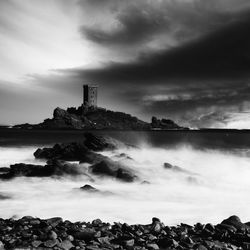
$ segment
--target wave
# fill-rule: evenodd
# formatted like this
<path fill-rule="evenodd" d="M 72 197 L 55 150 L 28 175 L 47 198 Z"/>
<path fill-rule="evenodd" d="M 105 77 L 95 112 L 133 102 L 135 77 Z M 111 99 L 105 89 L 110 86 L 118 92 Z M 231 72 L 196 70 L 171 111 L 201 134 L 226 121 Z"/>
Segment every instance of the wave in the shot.
<path fill-rule="evenodd" d="M 233 214 L 239 214 L 245 221 L 250 217 L 250 213 L 248 209 L 250 185 L 248 178 L 250 171 L 249 156 L 241 154 L 239 155 L 217 150 L 198 150 L 186 145 L 179 146 L 174 148 L 156 147 L 146 143 L 142 143 L 137 147 L 120 148 L 117 150 L 102 152 L 102 154 L 133 168 L 139 177 L 138 181 L 134 183 L 123 183 L 110 178 L 100 178 L 92 175 L 88 176 L 84 175 L 76 178 L 71 177 L 57 178 L 28 178 L 22 177 L 0 183 L 1 194 L 6 194 L 13 198 L 0 200 L 0 207 L 3 217 L 7 218 L 15 215 L 19 217 L 26 215 L 37 216 L 43 218 L 58 216 L 74 221 L 82 220 L 89 221 L 98 218 L 108 222 L 118 221 L 130 223 L 145 223 L 150 222 L 152 217 L 158 217 L 168 224 L 187 223 L 193 224 L 198 221 L 217 223 L 224 218 Z M 39 163 L 33 158 L 34 147 L 10 147 L 8 148 L 0 148 L 0 162 L 3 167 L 17 162 L 32 163 Z M 89 184 L 102 191 L 101 193 L 83 192 L 79 187 Z M 164 167 L 164 163 L 168 163 L 173 166 L 177 166 L 180 171 Z M 80 167 L 85 168 L 89 165 L 84 164 Z"/>

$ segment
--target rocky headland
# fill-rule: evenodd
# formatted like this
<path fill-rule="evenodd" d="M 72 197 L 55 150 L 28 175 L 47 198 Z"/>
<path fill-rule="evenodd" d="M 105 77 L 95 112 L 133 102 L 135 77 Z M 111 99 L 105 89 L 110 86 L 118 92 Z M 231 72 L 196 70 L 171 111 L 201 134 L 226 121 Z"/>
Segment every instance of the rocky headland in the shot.
<path fill-rule="evenodd" d="M 83 107 L 77 108 L 69 108 L 66 110 L 60 108 L 56 108 L 53 113 L 53 118 L 44 120 L 44 122 L 37 124 L 32 125 L 27 123 L 25 124 L 15 125 L 14 128 L 31 129 L 66 129 L 89 130 L 143 130 L 162 129 L 160 130 L 169 129 L 187 129 L 180 126 L 171 120 L 167 119 L 158 119 L 155 117 L 152 118 L 152 122 L 150 123 L 141 120 L 136 117 L 130 115 L 122 112 L 118 112 L 107 110 L 103 108 Z"/>
<path fill-rule="evenodd" d="M 38 148 L 34 153 L 34 157 L 38 159 L 43 159 L 47 161 L 45 165 L 40 165 L 20 163 L 13 164 L 8 167 L 0 168 L 0 179 L 7 180 L 21 176 L 30 177 L 58 177 L 66 175 L 76 176 L 79 175 L 84 175 L 89 176 L 89 174 L 106 177 L 115 178 L 120 181 L 131 182 L 135 181 L 137 178 L 136 173 L 129 167 L 117 161 L 115 161 L 97 152 L 100 151 L 115 149 L 122 144 L 125 147 L 130 146 L 109 137 L 96 136 L 91 133 L 85 133 L 85 137 L 82 142 L 76 142 L 61 144 L 56 144 L 50 148 Z M 74 164 L 67 161 L 78 161 L 80 164 Z M 85 167 L 80 165 L 82 163 L 87 163 L 90 165 Z"/>
<path fill-rule="evenodd" d="M 242 223 L 238 216 L 232 216 L 216 225 L 198 223 L 194 225 L 181 224 L 176 226 L 167 226 L 157 218 L 153 218 L 151 223 L 146 225 L 137 224 L 135 225 L 129 225 L 125 223 L 116 222 L 112 224 L 103 222 L 99 218 L 90 222 L 71 222 L 58 217 L 47 219 L 34 218 L 30 216 L 26 216 L 20 219 L 11 218 L 9 219 L 0 219 L 0 249 L 58 249 L 68 250 L 73 249 L 100 250 L 124 249 L 133 250 L 184 249 L 207 250 L 225 250 L 250 249 L 250 223 Z"/>

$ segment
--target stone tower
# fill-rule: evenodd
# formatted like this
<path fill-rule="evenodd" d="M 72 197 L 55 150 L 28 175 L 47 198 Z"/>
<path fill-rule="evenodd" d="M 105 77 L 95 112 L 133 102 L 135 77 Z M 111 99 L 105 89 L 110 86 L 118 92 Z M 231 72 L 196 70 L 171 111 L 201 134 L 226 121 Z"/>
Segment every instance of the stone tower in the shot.
<path fill-rule="evenodd" d="M 97 107 L 97 94 L 98 86 L 92 85 L 83 85 L 83 105 L 89 107 Z"/>

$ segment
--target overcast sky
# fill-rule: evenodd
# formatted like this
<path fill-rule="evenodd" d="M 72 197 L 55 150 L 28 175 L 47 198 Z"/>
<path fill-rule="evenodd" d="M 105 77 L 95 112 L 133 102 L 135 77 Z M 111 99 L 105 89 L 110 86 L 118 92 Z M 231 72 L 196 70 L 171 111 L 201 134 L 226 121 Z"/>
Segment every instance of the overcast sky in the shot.
<path fill-rule="evenodd" d="M 98 105 L 109 109 L 127 112 L 149 121 L 152 115 L 173 119 L 182 125 L 194 127 L 211 127 L 250 128 L 250 0 L 244 0 L 43 0 L 0 0 L 0 124 L 35 123 L 52 116 L 53 109 L 58 106 L 64 108 L 71 106 L 80 106 L 82 101 L 82 83 L 99 84 Z"/>

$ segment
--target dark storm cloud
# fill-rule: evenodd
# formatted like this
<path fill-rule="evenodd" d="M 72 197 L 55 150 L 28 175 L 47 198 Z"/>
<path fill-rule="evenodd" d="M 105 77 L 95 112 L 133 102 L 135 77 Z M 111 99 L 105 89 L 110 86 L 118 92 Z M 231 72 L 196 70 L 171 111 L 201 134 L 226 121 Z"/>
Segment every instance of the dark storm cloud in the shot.
<path fill-rule="evenodd" d="M 145 10 L 141 9 L 141 6 L 136 6 L 127 8 L 121 13 L 117 13 L 116 19 L 118 23 L 114 29 L 115 30 L 107 31 L 101 30 L 97 28 L 87 27 L 82 26 L 80 30 L 84 36 L 88 39 L 97 43 L 104 44 L 113 45 L 118 44 L 123 45 L 128 45 L 141 42 L 147 40 L 151 40 L 154 34 L 159 32 L 163 30 L 167 30 L 169 27 L 169 21 L 167 16 L 163 13 L 155 12 L 150 9 Z"/>
<path fill-rule="evenodd" d="M 81 70 L 81 69 L 70 70 L 72 73 L 80 75 L 84 78 L 91 79 L 95 81 L 103 81 L 116 84 L 120 82 L 125 82 L 136 85 L 141 84 L 164 83 L 170 79 L 186 80 L 195 79 L 232 79 L 232 77 L 243 78 L 249 76 L 250 58 L 250 12 L 241 16 L 242 18 L 206 36 L 182 46 L 147 54 L 146 52 L 133 61 L 122 63 L 111 62 L 98 69 Z"/>
<path fill-rule="evenodd" d="M 250 17 L 249 12 L 243 11 L 235 20 L 224 26 L 200 38 L 180 46 L 155 52 L 145 52 L 134 60 L 127 62 L 114 62 L 108 63 L 98 68 L 85 70 L 81 69 L 72 69 L 60 71 L 65 74 L 89 82 L 99 83 L 107 89 L 113 92 L 117 99 L 123 100 L 135 105 L 140 105 L 143 113 L 150 114 L 167 115 L 172 118 L 176 119 L 182 123 L 187 123 L 200 126 L 204 122 L 216 117 L 222 125 L 223 121 L 227 117 L 226 112 L 231 110 L 235 111 L 244 111 L 244 108 L 249 108 L 247 104 L 242 104 L 250 99 L 249 83 L 250 75 L 249 69 L 250 67 Z M 221 115 L 223 110 L 225 116 Z"/>
<path fill-rule="evenodd" d="M 166 45 L 178 44 L 183 41 L 187 41 L 215 30 L 237 19 L 239 11 L 242 11 L 242 8 L 250 5 L 246 0 L 238 1 L 236 6 L 234 1 L 214 0 L 198 0 L 182 1 L 178 0 L 150 1 L 138 0 L 118 1 L 111 0 L 107 1 L 81 1 L 82 7 L 91 6 L 95 10 L 99 8 L 109 11 L 110 16 L 113 17 L 113 23 L 108 21 L 108 24 L 99 23 L 95 20 L 93 25 L 84 25 L 79 29 L 84 37 L 98 44 L 108 46 L 130 46 L 133 44 L 137 44 L 141 46 L 151 41 L 157 43 L 161 42 Z"/>

